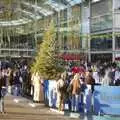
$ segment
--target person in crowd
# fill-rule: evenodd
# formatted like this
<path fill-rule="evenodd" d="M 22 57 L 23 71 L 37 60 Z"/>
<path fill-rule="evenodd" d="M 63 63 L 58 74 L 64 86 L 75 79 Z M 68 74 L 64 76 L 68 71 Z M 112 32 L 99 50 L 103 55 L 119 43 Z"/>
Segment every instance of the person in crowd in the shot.
<path fill-rule="evenodd" d="M 85 77 L 85 82 L 86 86 L 84 86 L 88 89 L 85 89 L 84 94 L 84 101 L 83 99 L 84 103 L 84 111 L 85 113 L 89 113 L 91 111 L 92 105 L 92 94 L 94 91 L 95 79 L 93 77 L 93 73 L 91 69 L 90 68 L 87 72 L 87 73 Z"/>
<path fill-rule="evenodd" d="M 99 74 L 96 68 L 93 72 L 93 79 L 94 79 L 96 84 L 100 84 L 100 79 Z"/>
<path fill-rule="evenodd" d="M 11 94 L 12 92 L 13 80 L 13 70 L 10 68 L 8 68 L 7 76 L 8 78 L 8 93 Z"/>
<path fill-rule="evenodd" d="M 120 86 L 120 68 L 118 66 L 115 71 L 115 79 L 114 83 L 116 86 Z"/>
<path fill-rule="evenodd" d="M 69 111 L 71 111 L 71 106 L 72 108 L 71 104 L 72 94 L 72 85 L 70 85 L 72 78 L 73 80 L 74 74 L 73 76 L 72 72 L 70 72 L 72 73 L 68 72 L 67 81 L 67 85 L 66 89 L 67 99 Z"/>
<path fill-rule="evenodd" d="M 28 74 L 28 70 L 26 65 L 22 67 L 21 71 L 22 85 L 22 95 L 24 96 L 27 92 L 27 86 Z"/>
<path fill-rule="evenodd" d="M 41 85 L 40 78 L 40 74 L 39 76 L 38 72 L 37 72 L 33 74 L 31 79 L 34 87 L 33 100 L 35 102 L 39 103 L 40 101 L 40 83 Z"/>
<path fill-rule="evenodd" d="M 62 111 L 64 110 L 64 104 L 65 90 L 65 81 L 66 77 L 65 73 L 62 73 L 58 81 L 57 82 L 57 96 L 58 100 L 57 98 L 58 108 L 61 112 Z"/>
<path fill-rule="evenodd" d="M 95 79 L 93 77 L 93 73 L 91 69 L 89 69 L 86 76 L 85 81 L 86 85 L 91 85 L 92 89 L 92 93 L 94 91 Z"/>
<path fill-rule="evenodd" d="M 14 87 L 13 93 L 15 96 L 19 96 L 21 92 L 20 91 L 21 87 L 20 89 L 21 86 L 20 83 L 21 85 L 20 81 L 19 70 L 17 68 L 13 73 L 13 87 L 14 85 L 13 89 Z"/>
<path fill-rule="evenodd" d="M 29 69 L 28 71 L 28 76 L 26 82 L 27 86 L 26 90 L 27 89 L 26 91 L 28 96 L 32 95 L 31 94 L 31 73 Z"/>
<path fill-rule="evenodd" d="M 2 71 L 0 69 L 0 111 L 1 113 L 5 113 L 4 108 L 4 98 L 6 91 L 6 78 L 5 80 L 4 75 Z M 3 69 L 3 71 L 4 71 L 4 70 Z"/>
<path fill-rule="evenodd" d="M 112 75 L 112 69 L 109 67 L 107 67 L 105 71 L 105 74 L 102 80 L 102 85 L 108 85 L 109 86 L 111 84 L 112 80 L 111 73 Z"/>
<path fill-rule="evenodd" d="M 80 81 L 80 77 L 79 73 L 76 73 L 74 76 L 74 77 L 71 81 L 70 85 L 72 86 L 72 111 L 74 111 L 74 112 L 79 110 L 79 101 L 78 103 L 79 99 L 79 95 L 81 91 L 80 92 L 81 86 Z"/>
<path fill-rule="evenodd" d="M 31 83 L 30 94 L 32 97 L 33 99 L 34 93 L 34 82 L 33 84 L 35 73 L 34 73 L 32 74 L 31 75 L 31 82 L 30 80 Z"/>
<path fill-rule="evenodd" d="M 100 77 L 100 82 L 102 85 L 102 81 L 105 75 L 105 67 L 104 69 L 103 65 L 100 65 L 98 69 L 99 79 Z"/>
<path fill-rule="evenodd" d="M 86 87 L 85 78 L 85 74 L 83 72 L 80 76 L 81 89 L 81 91 L 82 95 L 85 91 Z"/>

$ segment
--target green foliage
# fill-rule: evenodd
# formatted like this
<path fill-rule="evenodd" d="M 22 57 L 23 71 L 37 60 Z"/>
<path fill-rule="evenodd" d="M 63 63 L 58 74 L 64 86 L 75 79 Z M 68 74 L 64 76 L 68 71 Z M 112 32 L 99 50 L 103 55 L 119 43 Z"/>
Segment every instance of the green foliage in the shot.
<path fill-rule="evenodd" d="M 32 72 L 39 72 L 39 74 L 43 76 L 46 79 L 56 79 L 56 78 L 58 74 L 58 73 L 63 72 L 64 69 L 63 68 L 61 65 L 60 59 L 58 57 L 58 48 L 56 46 L 57 42 L 56 38 L 56 34 L 53 22 L 52 21 L 49 27 L 47 32 L 45 32 L 43 39 L 43 41 L 40 46 L 40 50 L 39 48 L 37 55 L 35 59 L 35 61 L 32 66 Z"/>

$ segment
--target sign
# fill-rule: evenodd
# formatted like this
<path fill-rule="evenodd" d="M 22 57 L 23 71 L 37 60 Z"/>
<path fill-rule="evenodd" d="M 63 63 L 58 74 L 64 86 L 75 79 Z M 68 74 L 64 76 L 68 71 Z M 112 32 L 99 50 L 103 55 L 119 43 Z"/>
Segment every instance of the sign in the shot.
<path fill-rule="evenodd" d="M 94 109 L 95 113 L 100 114 L 98 113 L 104 114 L 119 115 L 120 115 L 120 87 L 116 86 L 95 86 L 94 97 Z"/>
<path fill-rule="evenodd" d="M 82 59 L 85 59 L 85 54 L 80 53 L 82 54 L 78 54 L 72 53 L 74 54 L 70 53 L 72 54 L 68 53 L 64 53 L 64 54 L 59 55 L 60 58 L 68 61 L 70 60 L 70 61 L 74 60 L 78 60 L 78 61 Z"/>

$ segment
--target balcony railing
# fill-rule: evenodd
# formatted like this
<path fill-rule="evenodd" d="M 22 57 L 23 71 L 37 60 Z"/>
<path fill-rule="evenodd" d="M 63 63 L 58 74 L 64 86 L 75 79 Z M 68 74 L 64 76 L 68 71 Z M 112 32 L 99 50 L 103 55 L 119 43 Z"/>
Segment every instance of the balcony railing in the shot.
<path fill-rule="evenodd" d="M 30 57 L 31 57 L 35 55 L 35 50 L 33 49 L 9 49 L 4 48 L 0 49 L 0 57 L 5 56 L 17 57 L 21 56 L 25 57 L 23 56 Z"/>
<path fill-rule="evenodd" d="M 105 30 L 109 30 L 112 29 L 113 24 L 112 26 L 113 21 L 112 23 L 113 19 L 112 21 L 112 14 L 108 13 L 110 14 L 101 15 L 101 16 L 92 17 L 91 20 L 91 32 L 96 32 Z"/>

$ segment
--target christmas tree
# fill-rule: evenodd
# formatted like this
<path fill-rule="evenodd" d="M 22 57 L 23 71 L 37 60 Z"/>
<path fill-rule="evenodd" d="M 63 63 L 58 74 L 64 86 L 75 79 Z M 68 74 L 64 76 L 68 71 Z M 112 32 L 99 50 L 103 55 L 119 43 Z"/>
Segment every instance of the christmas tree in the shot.
<path fill-rule="evenodd" d="M 42 76 L 46 78 L 44 79 L 56 79 L 57 75 L 64 70 L 63 67 L 61 63 L 62 63 L 58 57 L 58 50 L 56 36 L 56 32 L 53 22 L 51 22 L 49 28 L 48 26 L 48 30 L 45 33 L 43 38 L 43 42 L 41 44 L 34 62 L 32 67 L 32 71 L 37 72 Z"/>

